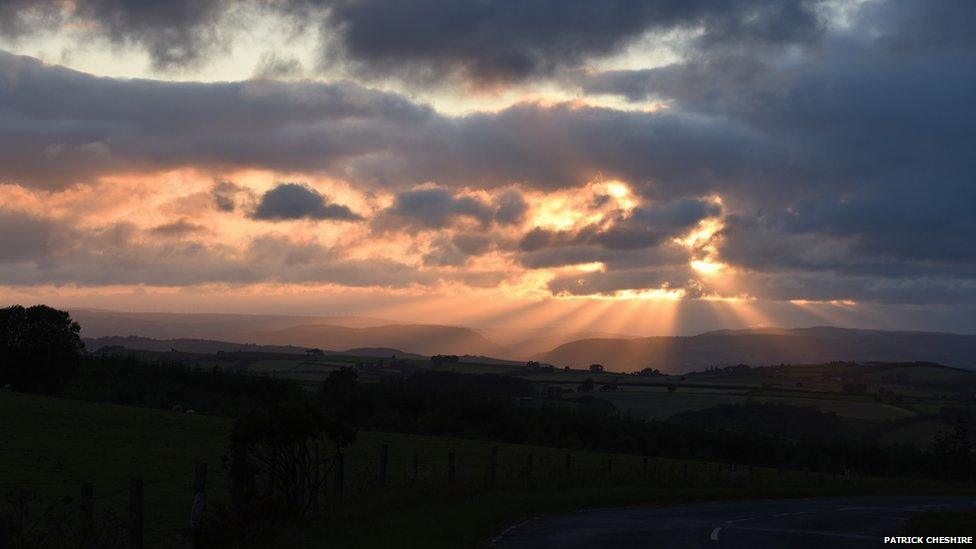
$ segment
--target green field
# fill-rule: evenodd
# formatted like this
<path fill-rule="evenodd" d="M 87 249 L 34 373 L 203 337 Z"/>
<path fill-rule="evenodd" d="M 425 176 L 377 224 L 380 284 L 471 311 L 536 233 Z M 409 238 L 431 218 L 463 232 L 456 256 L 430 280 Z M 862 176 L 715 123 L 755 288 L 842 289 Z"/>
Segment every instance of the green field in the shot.
<path fill-rule="evenodd" d="M 6 392 L 0 393 L 0 413 L 6 419 L 0 426 L 0 490 L 13 495 L 23 490 L 33 494 L 32 505 L 38 512 L 69 496 L 77 498 L 82 481 L 94 484 L 96 514 L 109 509 L 124 517 L 127 504 L 129 479 L 136 477 L 144 479 L 146 538 L 152 547 L 173 545 L 186 527 L 192 496 L 193 471 L 196 461 L 209 463 L 208 502 L 219 505 L 227 491 L 222 462 L 231 422 L 227 419 L 165 411 Z M 703 485 L 730 479 L 727 465 L 652 459 L 645 471 L 643 458 L 548 448 L 452 438 L 362 431 L 347 453 L 345 488 L 347 504 L 372 500 L 378 493 L 378 470 L 381 447 L 386 444 L 389 458 L 386 493 L 429 497 L 488 488 L 492 448 L 496 448 L 495 488 L 513 490 L 563 487 L 569 484 L 604 484 L 639 480 L 663 484 Z M 775 477 L 774 471 L 755 469 L 756 479 Z M 450 454 L 454 454 L 454 484 L 449 481 Z"/>
<path fill-rule="evenodd" d="M 473 545 L 498 528 L 527 514 L 599 505 L 654 503 L 740 497 L 780 497 L 893 489 L 906 491 L 931 490 L 932 486 L 901 485 L 887 481 L 839 479 L 834 484 L 830 476 L 743 466 L 733 475 L 730 465 L 599 453 L 441 437 L 362 431 L 347 453 L 344 497 L 325 535 L 315 530 L 296 532 L 302 545 L 356 546 L 386 546 L 398 536 L 416 536 L 416 540 L 433 540 L 432 547 L 451 547 L 451 539 L 463 540 L 462 546 Z M 70 512 L 76 503 L 56 503 L 66 496 L 78 496 L 81 481 L 94 484 L 96 514 L 110 509 L 125 518 L 129 478 L 144 478 L 146 541 L 149 548 L 178 545 L 188 520 L 194 464 L 200 461 L 209 463 L 208 503 L 212 508 L 225 500 L 226 486 L 222 462 L 231 421 L 222 418 L 13 393 L 0 392 L 0 412 L 6 420 L 0 425 L 0 490 L 11 495 L 23 490 L 34 494 L 31 504 L 36 511 L 55 504 Z M 379 456 L 384 445 L 388 453 L 387 486 L 379 487 Z M 458 519 L 450 528 L 420 511 L 425 509 Z M 497 455 L 494 479 L 491 483 L 491 458 L 493 448 Z M 453 453 L 454 481 L 449 480 Z M 336 494 L 333 482 L 326 492 Z M 723 398 L 705 393 L 701 398 Z"/>
<path fill-rule="evenodd" d="M 224 477 L 219 470 L 230 426 L 227 419 L 147 409 L 20 394 L 7 391 L 0 393 L 0 414 L 4 419 L 0 426 L 0 488 L 5 494 L 25 490 L 36 494 L 35 510 L 40 511 L 65 496 L 79 497 L 81 481 L 94 484 L 96 513 L 109 509 L 121 513 L 127 506 L 129 478 L 144 478 L 146 538 L 173 540 L 176 532 L 186 528 L 192 499 L 192 483 L 195 463 L 201 460 L 210 464 L 210 493 L 225 493 Z"/>

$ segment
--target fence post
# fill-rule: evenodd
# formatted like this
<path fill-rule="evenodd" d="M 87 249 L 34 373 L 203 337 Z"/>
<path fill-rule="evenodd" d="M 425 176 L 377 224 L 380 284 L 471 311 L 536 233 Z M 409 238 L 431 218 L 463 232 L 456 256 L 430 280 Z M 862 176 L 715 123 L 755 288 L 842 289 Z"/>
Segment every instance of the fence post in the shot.
<path fill-rule="evenodd" d="M 91 546 L 93 529 L 94 511 L 94 506 L 93 485 L 87 482 L 81 483 L 81 489 L 79 507 L 80 529 L 80 546 L 86 548 Z"/>
<path fill-rule="evenodd" d="M 688 472 L 689 472 L 688 464 L 686 462 L 683 466 L 683 481 L 686 485 L 687 484 L 689 480 L 689 476 Z"/>
<path fill-rule="evenodd" d="M 385 488 L 387 484 L 388 447 L 388 444 L 383 444 L 381 447 L 379 462 L 379 483 L 381 488 Z"/>
<path fill-rule="evenodd" d="M 736 480 L 737 472 L 737 465 L 733 462 L 730 466 L 730 478 L 731 482 Z"/>
<path fill-rule="evenodd" d="M 129 507 L 129 530 L 128 545 L 129 549 L 143 549 L 144 518 L 143 489 L 143 480 L 140 478 L 132 478 L 130 482 Z"/>
<path fill-rule="evenodd" d="M 608 481 L 612 480 L 613 468 L 613 457 L 612 455 L 608 455 L 607 460 L 607 477 Z"/>
<path fill-rule="evenodd" d="M 313 511 L 316 515 L 319 510 L 319 488 L 322 484 L 320 474 L 320 451 L 319 444 L 316 442 L 313 446 L 313 455 L 312 459 L 314 464 L 313 469 L 314 479 L 309 491 L 309 496 L 312 506 Z"/>
<path fill-rule="evenodd" d="M 565 456 L 565 471 L 568 479 L 572 479 L 572 458 L 571 453 L 567 452 Z"/>
<path fill-rule="evenodd" d="M 203 462 L 196 462 L 193 489 L 193 497 L 190 514 L 190 529 L 195 530 L 199 525 L 205 509 L 206 503 L 206 491 L 207 463 Z"/>
<path fill-rule="evenodd" d="M 526 477 L 527 481 L 531 481 L 533 472 L 533 454 L 529 453 L 527 456 L 526 467 Z"/>
<path fill-rule="evenodd" d="M 449 452 L 448 465 L 448 478 L 449 484 L 453 485 L 455 483 L 456 467 L 455 455 L 454 451 Z"/>
<path fill-rule="evenodd" d="M 647 481 L 648 473 L 648 457 L 644 456 L 642 459 L 642 477 L 645 482 Z"/>
<path fill-rule="evenodd" d="M 335 486 L 336 498 L 341 501 L 344 489 L 344 453 L 340 450 L 336 453 L 335 472 Z"/>

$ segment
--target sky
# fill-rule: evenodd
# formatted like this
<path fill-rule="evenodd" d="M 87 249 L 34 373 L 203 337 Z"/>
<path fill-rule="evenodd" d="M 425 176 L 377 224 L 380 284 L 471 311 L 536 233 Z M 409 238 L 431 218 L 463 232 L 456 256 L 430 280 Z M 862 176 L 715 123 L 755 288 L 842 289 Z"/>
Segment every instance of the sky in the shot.
<path fill-rule="evenodd" d="M 369 315 L 411 322 L 499 326 L 552 326 L 643 335 L 690 334 L 717 328 L 822 325 L 976 333 L 976 101 L 976 4 L 970 1 L 592 0 L 10 0 L 0 7 L 0 302 L 136 310 Z"/>

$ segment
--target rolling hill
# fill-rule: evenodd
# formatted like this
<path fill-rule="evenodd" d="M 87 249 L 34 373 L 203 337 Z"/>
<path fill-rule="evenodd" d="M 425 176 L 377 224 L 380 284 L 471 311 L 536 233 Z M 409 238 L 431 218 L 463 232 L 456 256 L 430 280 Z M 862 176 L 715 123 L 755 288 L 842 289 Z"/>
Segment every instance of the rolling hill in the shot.
<path fill-rule="evenodd" d="M 124 312 L 81 308 L 69 310 L 72 318 L 80 323 L 83 337 L 94 338 L 109 336 L 126 336 L 133 335 L 160 339 L 193 338 L 229 341 L 242 341 L 238 336 L 244 333 L 260 330 L 275 330 L 303 324 L 321 323 L 358 328 L 394 324 L 390 320 L 356 316 L 311 316 L 255 314 L 196 313 Z"/>
<path fill-rule="evenodd" d="M 519 327 L 501 327 L 477 328 L 478 332 L 509 350 L 511 358 L 515 358 L 525 360 L 569 342 L 585 339 L 607 338 L 620 339 L 629 339 L 637 336 L 624 334 L 594 331 L 575 331 L 558 327 L 546 326 L 535 327 L 529 326 Z"/>
<path fill-rule="evenodd" d="M 304 352 L 304 348 L 339 350 L 358 348 L 381 348 L 427 356 L 435 354 L 479 355 L 495 357 L 513 356 L 506 347 L 498 345 L 471 329 L 449 326 L 406 324 L 395 324 L 388 320 L 350 316 L 323 316 L 319 317 L 278 315 L 150 313 L 104 311 L 79 309 L 71 311 L 71 316 L 82 325 L 82 336 L 91 340 L 108 337 L 136 336 L 161 340 L 178 340 L 180 347 L 193 346 L 190 340 L 195 340 L 209 352 L 236 350 L 243 345 L 297 347 L 302 349 L 278 350 L 273 352 Z M 111 343 L 134 348 L 143 348 L 151 344 L 151 350 L 170 350 L 174 342 L 164 344 L 162 349 L 156 343 L 144 342 L 138 347 L 132 341 Z M 222 344 L 216 346 L 202 340 L 212 340 Z"/>
<path fill-rule="evenodd" d="M 431 325 L 391 325 L 357 328 L 325 324 L 304 324 L 281 329 L 257 331 L 242 334 L 243 340 L 259 344 L 290 345 L 328 349 L 343 349 L 359 347 L 387 347 L 428 356 L 436 354 L 476 355 L 496 357 L 505 357 L 511 355 L 509 350 L 492 342 L 474 330 L 460 327 Z"/>
<path fill-rule="evenodd" d="M 129 350 L 135 350 L 208 354 L 221 352 L 228 353 L 238 352 L 306 355 L 308 348 L 296 346 L 246 344 L 214 340 L 182 338 L 176 339 L 158 339 L 136 336 L 107 336 L 99 338 L 83 338 L 86 348 L 92 352 L 114 347 L 122 347 Z M 404 352 L 398 349 L 379 347 L 363 347 L 343 350 L 322 350 L 325 356 L 336 355 L 370 357 L 386 357 L 395 356 L 406 359 L 426 359 L 422 355 Z"/>
<path fill-rule="evenodd" d="M 610 338 L 586 339 L 563 344 L 550 351 L 535 356 L 536 360 L 560 366 L 585 367 L 592 363 L 599 363 L 614 371 L 632 371 L 648 367 L 671 373 L 680 373 L 702 369 L 709 366 L 724 366 L 743 363 L 755 366 L 778 364 L 805 364 L 838 361 L 879 361 L 886 362 L 927 361 L 976 370 L 976 336 L 929 332 L 902 332 L 846 329 L 823 326 L 797 329 L 772 328 L 716 331 L 689 337 L 655 337 L 628 339 Z"/>

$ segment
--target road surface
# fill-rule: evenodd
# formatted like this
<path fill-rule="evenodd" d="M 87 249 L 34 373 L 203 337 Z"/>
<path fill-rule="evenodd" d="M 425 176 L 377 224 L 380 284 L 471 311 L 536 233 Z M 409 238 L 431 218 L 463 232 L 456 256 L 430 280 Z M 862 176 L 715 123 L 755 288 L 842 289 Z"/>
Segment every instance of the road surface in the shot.
<path fill-rule="evenodd" d="M 928 510 L 976 508 L 976 497 L 873 497 L 823 498 L 718 502 L 669 506 L 588 510 L 565 515 L 534 519 L 509 529 L 493 541 L 493 547 L 500 549 L 571 548 L 750 548 L 814 548 L 881 547 L 885 536 L 900 536 L 909 516 Z"/>

